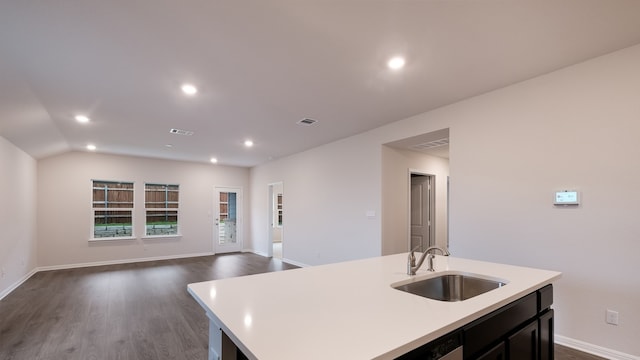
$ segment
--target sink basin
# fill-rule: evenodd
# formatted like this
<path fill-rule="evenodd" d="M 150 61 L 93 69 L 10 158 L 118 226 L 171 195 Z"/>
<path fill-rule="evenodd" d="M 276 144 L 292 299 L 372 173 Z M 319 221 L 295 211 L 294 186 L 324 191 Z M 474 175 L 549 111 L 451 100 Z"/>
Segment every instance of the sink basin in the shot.
<path fill-rule="evenodd" d="M 466 274 L 445 274 L 439 276 L 397 285 L 392 285 L 393 288 L 413 294 L 431 299 L 450 302 L 463 301 L 506 285 L 506 282 L 482 278 Z"/>

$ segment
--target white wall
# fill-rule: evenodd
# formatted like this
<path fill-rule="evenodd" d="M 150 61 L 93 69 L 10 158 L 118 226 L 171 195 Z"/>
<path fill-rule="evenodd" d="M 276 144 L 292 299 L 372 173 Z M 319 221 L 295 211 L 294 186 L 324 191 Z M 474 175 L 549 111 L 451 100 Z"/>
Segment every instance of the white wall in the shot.
<path fill-rule="evenodd" d="M 640 222 L 638 218 L 640 163 L 640 45 L 632 48 L 565 69 L 561 71 L 468 101 L 434 116 L 444 116 L 452 121 L 451 174 L 451 241 L 453 253 L 463 256 L 559 270 L 565 274 L 556 286 L 557 334 L 640 356 L 640 344 L 637 340 L 640 333 L 640 257 Z M 577 208 L 553 208 L 553 191 L 574 188 L 582 191 L 582 205 Z M 605 325 L 606 308 L 620 311 L 620 326 Z M 422 120 L 429 121 L 430 116 L 426 114 Z"/>
<path fill-rule="evenodd" d="M 143 158 L 76 152 L 72 152 L 38 161 L 38 257 L 40 266 L 55 266 L 86 263 L 120 261 L 133 259 L 211 253 L 213 249 L 213 225 L 212 218 L 214 199 L 214 186 L 238 186 L 244 189 L 244 207 L 248 208 L 250 197 L 248 193 L 249 169 L 243 168 Z M 136 240 L 88 242 L 91 232 L 91 179 L 134 182 L 136 207 L 134 223 Z M 182 238 L 142 239 L 144 232 L 144 182 L 180 184 L 180 207 L 179 220 Z M 245 242 L 249 243 L 249 218 L 245 218 L 243 226 Z"/>
<path fill-rule="evenodd" d="M 284 183 L 284 214 L 285 258 L 299 264 L 315 265 L 375 256 L 379 255 L 381 246 L 380 233 L 380 146 L 373 144 L 363 136 L 355 139 L 351 138 L 314 149 L 261 166 L 254 167 L 251 171 L 252 217 L 251 234 L 253 250 L 267 254 L 269 224 L 268 213 L 268 184 L 280 181 Z M 375 215 L 372 219 L 366 216 L 368 210 L 374 211 Z"/>
<path fill-rule="evenodd" d="M 382 224 L 382 255 L 386 255 L 398 253 L 407 252 L 409 244 L 409 228 L 410 206 L 409 194 L 410 190 L 408 177 L 411 170 L 435 176 L 435 208 L 434 219 L 436 246 L 447 247 L 447 177 L 449 173 L 449 160 L 412 151 L 404 151 L 383 145 L 382 150 L 382 188 L 390 191 L 383 191 L 382 196 L 383 211 Z"/>
<path fill-rule="evenodd" d="M 2 137 L 0 137 L 0 198 L 2 202 L 0 208 L 0 228 L 2 232 L 0 236 L 0 299 L 22 281 L 37 267 L 36 234 L 36 161 Z"/>
<path fill-rule="evenodd" d="M 266 221 L 266 183 L 284 179 L 287 192 L 287 241 L 293 243 L 290 256 L 299 262 L 315 264 L 380 254 L 383 244 L 394 243 L 385 227 L 384 239 L 379 238 L 378 220 L 368 223 L 362 215 L 369 207 L 380 213 L 381 198 L 388 198 L 395 188 L 381 188 L 380 175 L 393 170 L 382 166 L 381 144 L 445 128 L 450 128 L 450 241 L 452 253 L 457 256 L 558 270 L 565 274 L 555 285 L 556 334 L 598 346 L 640 356 L 640 343 L 636 340 L 640 329 L 640 227 L 638 208 L 640 202 L 640 45 L 521 83 L 429 112 L 252 169 L 253 248 L 264 248 Z M 577 208 L 554 208 L 552 204 L 553 191 L 574 188 L 582 192 L 582 205 Z M 620 312 L 620 326 L 607 325 L 604 321 L 607 307 Z M 334 199 L 349 199 L 336 208 Z M 384 225 L 389 220 L 385 211 Z"/>

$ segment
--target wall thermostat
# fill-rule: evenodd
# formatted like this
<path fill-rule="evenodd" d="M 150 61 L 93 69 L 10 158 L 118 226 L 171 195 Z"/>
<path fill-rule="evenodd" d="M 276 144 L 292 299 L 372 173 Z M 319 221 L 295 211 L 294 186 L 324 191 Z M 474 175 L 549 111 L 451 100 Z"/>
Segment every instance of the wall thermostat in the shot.
<path fill-rule="evenodd" d="M 555 192 L 555 196 L 554 205 L 579 205 L 580 201 L 580 196 L 578 191 L 574 190 L 566 190 L 560 191 Z"/>

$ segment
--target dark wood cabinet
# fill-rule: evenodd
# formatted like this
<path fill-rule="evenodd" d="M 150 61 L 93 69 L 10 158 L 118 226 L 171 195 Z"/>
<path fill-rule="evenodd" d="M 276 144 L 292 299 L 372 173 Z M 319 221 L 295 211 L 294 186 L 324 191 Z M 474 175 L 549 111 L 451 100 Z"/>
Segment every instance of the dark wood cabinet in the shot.
<path fill-rule="evenodd" d="M 528 360 L 539 360 L 538 353 L 539 355 L 538 344 L 539 337 L 538 334 L 538 321 L 534 320 L 526 326 L 512 335 L 509 336 L 507 340 L 507 344 L 509 359 Z"/>
<path fill-rule="evenodd" d="M 551 285 L 547 285 L 474 321 L 451 333 L 418 348 L 397 358 L 402 360 L 425 359 L 438 359 L 444 354 L 462 345 L 463 360 L 554 360 L 553 348 L 554 344 L 553 332 L 554 312 L 550 307 L 553 302 L 553 290 Z"/>
<path fill-rule="evenodd" d="M 483 354 L 478 357 L 478 360 L 505 360 L 507 359 L 506 355 L 506 347 L 504 342 L 500 342 L 499 344 L 490 350 Z"/>
<path fill-rule="evenodd" d="M 554 309 L 549 309 L 541 315 L 539 319 L 539 340 L 540 360 L 554 360 Z"/>
<path fill-rule="evenodd" d="M 548 285 L 493 312 L 463 327 L 464 339 L 464 359 L 503 360 L 553 360 L 553 320 L 554 312 L 550 307 L 553 301 L 553 293 L 552 286 Z"/>

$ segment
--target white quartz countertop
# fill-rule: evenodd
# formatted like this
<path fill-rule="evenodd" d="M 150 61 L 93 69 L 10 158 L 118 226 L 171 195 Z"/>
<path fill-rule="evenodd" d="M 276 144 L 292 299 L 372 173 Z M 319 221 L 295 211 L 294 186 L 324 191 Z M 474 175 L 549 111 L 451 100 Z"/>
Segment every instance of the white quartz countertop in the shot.
<path fill-rule="evenodd" d="M 187 289 L 223 330 L 250 359 L 268 360 L 331 359 L 391 359 L 429 342 L 558 279 L 562 273 L 551 271 L 484 262 L 453 257 L 435 256 L 435 272 L 426 271 L 426 264 L 413 276 L 406 275 L 407 253 L 361 260 L 190 284 Z M 476 274 L 489 278 L 499 279 L 507 285 L 461 302 L 446 302 L 428 299 L 391 288 L 391 284 L 406 281 L 417 281 L 451 271 Z"/>

